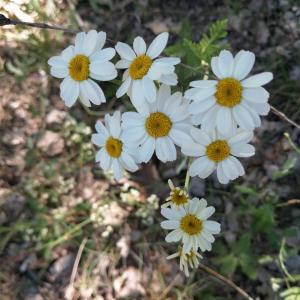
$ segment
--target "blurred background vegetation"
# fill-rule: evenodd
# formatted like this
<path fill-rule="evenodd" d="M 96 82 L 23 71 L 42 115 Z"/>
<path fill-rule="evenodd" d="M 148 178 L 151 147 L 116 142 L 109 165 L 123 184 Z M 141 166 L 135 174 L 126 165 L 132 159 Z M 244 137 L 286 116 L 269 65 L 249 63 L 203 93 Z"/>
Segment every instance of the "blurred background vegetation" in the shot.
<path fill-rule="evenodd" d="M 117 86 L 110 83 L 104 84 L 105 93 L 110 100 L 104 105 L 86 112 L 79 104 L 67 111 L 59 97 L 59 82 L 48 75 L 47 60 L 73 41 L 74 36 L 55 31 L 8 26 L 0 28 L 0 261 L 0 299 L 68 299 L 218 299 L 240 299 L 235 291 L 196 269 L 187 280 L 174 261 L 166 261 L 165 257 L 175 251 L 175 246 L 165 243 L 160 226 L 159 206 L 168 194 L 167 179 L 171 178 L 179 185 L 183 185 L 187 162 L 182 156 L 175 162 L 163 164 L 154 159 L 137 173 L 128 176 L 120 183 L 114 182 L 109 174 L 104 174 L 94 163 L 94 149 L 89 139 L 96 120 L 101 119 L 107 111 L 132 109 L 127 98 L 116 100 L 114 96 Z M 3 0 L 0 4 L 0 14 L 30 22 L 45 22 L 79 30 L 97 29 L 106 31 L 109 38 L 131 43 L 135 36 L 141 35 L 149 42 L 160 32 L 169 31 L 171 35 L 166 54 L 180 56 L 184 65 L 177 67 L 182 91 L 188 86 L 188 82 L 209 73 L 210 58 L 224 48 L 234 51 L 245 49 L 255 52 L 257 58 L 254 72 L 269 71 L 274 72 L 274 80 L 269 86 L 271 104 L 296 122 L 300 124 L 300 3 L 296 0 L 209 1 L 103 0 L 76 1 L 68 0 Z M 212 177 L 204 181 L 194 177 L 191 181 L 190 192 L 191 196 L 204 197 L 218 210 L 214 218 L 222 224 L 222 231 L 213 246 L 213 251 L 204 255 L 203 263 L 230 278 L 256 299 L 300 300 L 300 209 L 300 165 L 299 130 L 270 113 L 255 134 L 256 156 L 243 161 L 247 175 L 226 186 L 221 185 Z"/>

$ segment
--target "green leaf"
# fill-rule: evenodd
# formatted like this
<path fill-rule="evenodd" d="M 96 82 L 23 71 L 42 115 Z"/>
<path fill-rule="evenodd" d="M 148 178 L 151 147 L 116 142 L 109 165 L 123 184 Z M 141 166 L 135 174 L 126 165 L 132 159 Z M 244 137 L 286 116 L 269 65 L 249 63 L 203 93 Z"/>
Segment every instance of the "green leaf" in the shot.
<path fill-rule="evenodd" d="M 276 171 L 272 176 L 273 181 L 274 180 L 277 180 L 286 176 L 290 174 L 293 168 L 294 168 L 297 161 L 297 157 L 291 157 L 287 159 L 283 165 L 281 170 Z"/>
<path fill-rule="evenodd" d="M 254 280 L 257 276 L 257 269 L 256 271 L 257 266 L 255 257 L 253 255 L 249 255 L 245 253 L 241 253 L 239 260 L 239 262 L 243 272 L 250 278 Z"/>
<path fill-rule="evenodd" d="M 282 296 L 284 300 L 300 300 L 300 287 L 292 287 L 284 291 L 280 294 L 281 298 Z"/>
<path fill-rule="evenodd" d="M 235 255 L 231 253 L 225 256 L 217 258 L 217 262 L 220 266 L 221 273 L 223 273 L 227 275 L 230 275 L 234 273 L 238 265 L 238 259 Z"/>
<path fill-rule="evenodd" d="M 273 205 L 267 203 L 257 208 L 252 208 L 251 215 L 252 216 L 251 225 L 252 229 L 257 232 L 264 232 L 266 233 L 273 229 L 275 225 L 274 209 Z"/>

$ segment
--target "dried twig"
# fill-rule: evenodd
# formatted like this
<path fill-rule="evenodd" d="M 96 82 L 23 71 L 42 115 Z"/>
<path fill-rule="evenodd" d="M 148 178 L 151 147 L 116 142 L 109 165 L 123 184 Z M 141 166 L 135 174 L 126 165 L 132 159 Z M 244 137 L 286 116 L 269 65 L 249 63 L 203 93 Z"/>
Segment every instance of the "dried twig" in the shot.
<path fill-rule="evenodd" d="M 62 32 L 73 34 L 79 33 L 80 31 L 75 29 L 71 29 L 54 25 L 50 25 L 45 23 L 33 22 L 24 22 L 19 20 L 13 19 L 8 18 L 2 14 L 0 14 L 0 27 L 2 26 L 9 25 L 13 25 L 18 26 L 18 25 L 22 26 L 26 26 L 44 29 L 53 30 L 64 31 Z M 110 42 L 116 43 L 115 42 L 117 41 L 107 38 L 106 39 Z"/>
<path fill-rule="evenodd" d="M 295 122 L 289 118 L 282 112 L 275 108 L 276 107 L 271 106 L 271 111 L 282 119 L 295 127 L 300 130 L 300 125 Z"/>
<path fill-rule="evenodd" d="M 82 253 L 87 242 L 87 238 L 84 238 L 80 245 L 79 249 L 78 250 L 76 258 L 74 263 L 70 280 L 70 285 L 73 286 L 73 283 L 74 285 L 76 275 L 80 260 Z"/>
<path fill-rule="evenodd" d="M 234 289 L 245 299 L 250 300 L 255 300 L 241 288 L 234 283 L 234 282 L 229 279 L 218 273 L 214 270 L 200 263 L 199 266 L 200 269 L 205 272 L 216 278 L 220 281 Z"/>

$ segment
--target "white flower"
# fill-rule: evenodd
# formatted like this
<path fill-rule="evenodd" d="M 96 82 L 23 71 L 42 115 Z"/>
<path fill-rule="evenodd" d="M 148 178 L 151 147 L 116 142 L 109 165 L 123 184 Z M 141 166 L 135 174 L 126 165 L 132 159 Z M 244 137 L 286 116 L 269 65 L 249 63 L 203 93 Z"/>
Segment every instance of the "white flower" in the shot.
<path fill-rule="evenodd" d="M 265 72 L 246 78 L 254 65 L 255 57 L 253 52 L 241 50 L 234 58 L 230 52 L 226 50 L 222 50 L 218 57 L 213 57 L 211 63 L 213 73 L 217 76 L 218 80 L 201 80 L 190 82 L 192 88 L 186 91 L 185 96 L 193 101 L 189 108 L 190 112 L 193 116 L 194 124 L 198 125 L 201 124 L 201 128 L 207 131 L 210 131 L 217 127 L 218 131 L 225 135 L 233 132 L 237 125 L 246 130 L 252 130 L 256 127 L 260 127 L 261 121 L 259 115 L 267 115 L 270 109 L 268 102 L 269 94 L 262 86 L 273 80 L 273 74 L 269 72 Z"/>
<path fill-rule="evenodd" d="M 192 142 L 189 132 L 192 127 L 190 116 L 187 110 L 187 105 L 182 102 L 182 95 L 179 91 L 171 95 L 170 86 L 162 85 L 158 91 L 155 101 L 152 103 L 145 101 L 136 106 L 137 112 L 127 112 L 122 115 L 122 125 L 124 132 L 124 138 L 133 144 L 140 145 L 140 162 L 148 162 L 155 151 L 157 158 L 163 162 L 176 160 L 176 151 L 175 144 L 180 146 L 183 143 L 188 142 Z"/>
<path fill-rule="evenodd" d="M 118 75 L 114 64 L 109 61 L 114 57 L 116 51 L 112 48 L 108 48 L 102 49 L 105 43 L 106 37 L 106 33 L 102 31 L 98 33 L 94 30 L 92 30 L 87 33 L 81 32 L 76 35 L 75 42 L 75 46 L 71 45 L 62 51 L 61 55 L 52 57 L 48 61 L 48 63 L 51 67 L 50 72 L 52 76 L 59 78 L 64 78 L 60 86 L 60 96 L 64 101 L 66 106 L 71 107 L 79 96 L 82 103 L 87 106 L 91 106 L 91 102 L 97 106 L 106 101 L 105 95 L 100 87 L 91 78 L 102 81 L 108 81 L 113 79 Z"/>
<path fill-rule="evenodd" d="M 191 133 L 192 136 L 196 142 L 188 143 L 184 144 L 181 150 L 186 156 L 197 157 L 189 167 L 189 173 L 192 177 L 197 175 L 201 178 L 206 178 L 215 170 L 217 170 L 217 175 L 219 182 L 225 184 L 232 180 L 233 180 L 240 176 L 243 176 L 245 172 L 243 166 L 236 157 L 248 157 L 253 156 L 255 152 L 255 148 L 247 143 L 253 138 L 253 132 L 246 131 L 239 129 L 232 135 L 225 137 L 223 136 L 215 130 L 209 133 L 206 132 L 197 128 L 192 128 Z"/>
<path fill-rule="evenodd" d="M 188 253 L 186 254 L 182 251 L 182 247 L 179 247 L 179 248 L 178 252 L 166 257 L 168 259 L 177 258 L 175 257 L 180 257 L 180 270 L 184 272 L 187 277 L 189 277 L 189 267 L 192 269 L 196 269 L 199 265 L 199 259 L 200 259 L 204 258 L 196 251 L 192 250 Z"/>
<path fill-rule="evenodd" d="M 121 116 L 119 111 L 117 111 L 111 116 L 108 114 L 105 115 L 105 127 L 99 120 L 95 126 L 97 133 L 92 135 L 92 142 L 101 148 L 96 155 L 96 162 L 99 162 L 102 169 L 106 171 L 112 169 L 115 179 L 119 180 L 123 177 L 124 169 L 133 172 L 137 170 L 138 168 L 134 158 L 134 148 L 130 147 L 122 136 L 121 125 L 120 127 Z"/>
<path fill-rule="evenodd" d="M 154 81 L 158 81 L 167 85 L 177 85 L 177 75 L 174 73 L 175 69 L 174 65 L 178 64 L 181 59 L 173 57 L 163 58 L 157 58 L 162 52 L 166 46 L 168 39 L 168 33 L 165 32 L 158 35 L 152 42 L 147 50 L 146 44 L 143 38 L 138 36 L 134 40 L 133 45 L 133 49 L 127 44 L 120 42 L 118 42 L 115 48 L 122 59 L 116 63 L 116 68 L 127 69 L 123 75 L 123 82 L 117 91 L 116 95 L 118 98 L 122 96 L 126 93 L 130 96 L 133 103 L 138 103 L 145 99 L 150 102 L 154 102 L 156 98 L 156 89 Z"/>
<path fill-rule="evenodd" d="M 177 242 L 182 240 L 183 244 L 183 252 L 186 254 L 192 250 L 197 251 L 199 247 L 202 252 L 212 249 L 211 243 L 215 240 L 212 234 L 218 234 L 220 231 L 220 225 L 218 222 L 207 220 L 215 211 L 215 208 L 211 206 L 207 207 L 207 201 L 203 199 L 194 198 L 186 204 L 178 209 L 173 208 L 162 208 L 161 213 L 168 220 L 161 222 L 161 228 L 174 230 L 166 236 L 166 242 Z"/>
<path fill-rule="evenodd" d="M 177 186 L 176 188 L 170 178 L 168 181 L 168 182 L 170 189 L 171 189 L 169 197 L 166 199 L 166 203 L 165 203 L 160 207 L 165 207 L 172 206 L 176 208 L 180 208 L 179 207 L 184 205 L 185 204 L 189 201 L 189 197 L 187 192 L 186 189 L 178 187 Z"/>

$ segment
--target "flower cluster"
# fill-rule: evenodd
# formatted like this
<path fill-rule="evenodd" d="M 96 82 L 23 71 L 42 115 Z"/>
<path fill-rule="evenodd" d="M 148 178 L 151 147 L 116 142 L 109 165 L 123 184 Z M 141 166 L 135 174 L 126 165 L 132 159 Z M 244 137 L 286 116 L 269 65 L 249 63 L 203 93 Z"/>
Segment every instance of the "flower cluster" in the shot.
<path fill-rule="evenodd" d="M 269 93 L 262 87 L 273 79 L 273 75 L 269 71 L 248 77 L 255 61 L 255 55 L 249 51 L 242 50 L 233 56 L 230 51 L 222 50 L 219 55 L 211 59 L 211 68 L 214 75 L 213 79 L 192 81 L 188 90 L 183 93 L 177 91 L 171 92 L 172 85 L 175 91 L 178 81 L 174 67 L 180 63 L 180 59 L 175 57 L 162 57 L 161 55 L 167 44 L 168 36 L 166 32 L 159 34 L 148 47 L 142 37 L 136 37 L 133 42 L 133 47 L 119 41 L 114 48 L 103 48 L 106 40 L 106 33 L 92 30 L 87 33 L 81 32 L 76 35 L 75 44 L 68 47 L 59 55 L 49 59 L 50 73 L 55 77 L 63 79 L 60 86 L 60 96 L 69 108 L 79 99 L 85 106 L 98 105 L 107 101 L 103 91 L 96 81 L 110 81 L 118 77 L 118 69 L 123 69 L 122 82 L 116 92 L 117 99 L 127 94 L 135 111 L 119 112 L 105 115 L 104 122 L 98 121 L 96 125 L 96 133 L 92 135 L 92 142 L 100 148 L 96 155 L 96 161 L 104 171 L 112 171 L 116 180 L 120 180 L 126 171 L 134 172 L 138 170 L 139 164 L 148 162 L 154 154 L 162 162 L 175 161 L 179 150 L 192 160 L 188 170 L 190 176 L 198 176 L 203 179 L 215 172 L 220 183 L 225 184 L 245 174 L 245 170 L 238 158 L 254 156 L 255 150 L 249 143 L 253 136 L 253 130 L 261 124 L 260 116 L 267 115 L 270 109 L 268 102 Z M 169 220 L 162 222 L 162 228 L 174 230 L 165 237 L 167 241 L 182 241 L 178 251 L 174 256 L 180 256 L 180 265 L 187 275 L 188 266 L 197 267 L 199 255 L 199 248 L 202 252 L 211 249 L 211 244 L 214 240 L 213 234 L 220 233 L 220 224 L 206 219 L 214 212 L 214 207 L 207 207 L 206 199 L 189 199 L 188 191 L 176 187 L 170 182 L 171 192 L 168 201 L 162 208 L 162 214 Z M 121 57 L 115 64 L 111 62 L 116 53 Z"/>
<path fill-rule="evenodd" d="M 216 240 L 213 235 L 220 233 L 220 224 L 215 221 L 207 220 L 215 212 L 215 208 L 211 206 L 207 206 L 207 202 L 204 198 L 200 199 L 196 198 L 190 199 L 187 192 L 184 188 L 174 187 L 173 183 L 169 179 L 169 184 L 171 191 L 166 203 L 162 206 L 161 213 L 167 220 L 161 222 L 161 227 L 168 230 L 172 230 L 166 237 L 166 242 L 181 242 L 176 253 L 168 257 L 169 258 L 180 257 L 180 269 L 184 271 L 187 277 L 189 274 L 188 267 L 195 268 L 199 265 L 198 259 L 203 257 L 198 253 L 199 249 L 203 252 L 212 250 L 211 244 Z"/>

